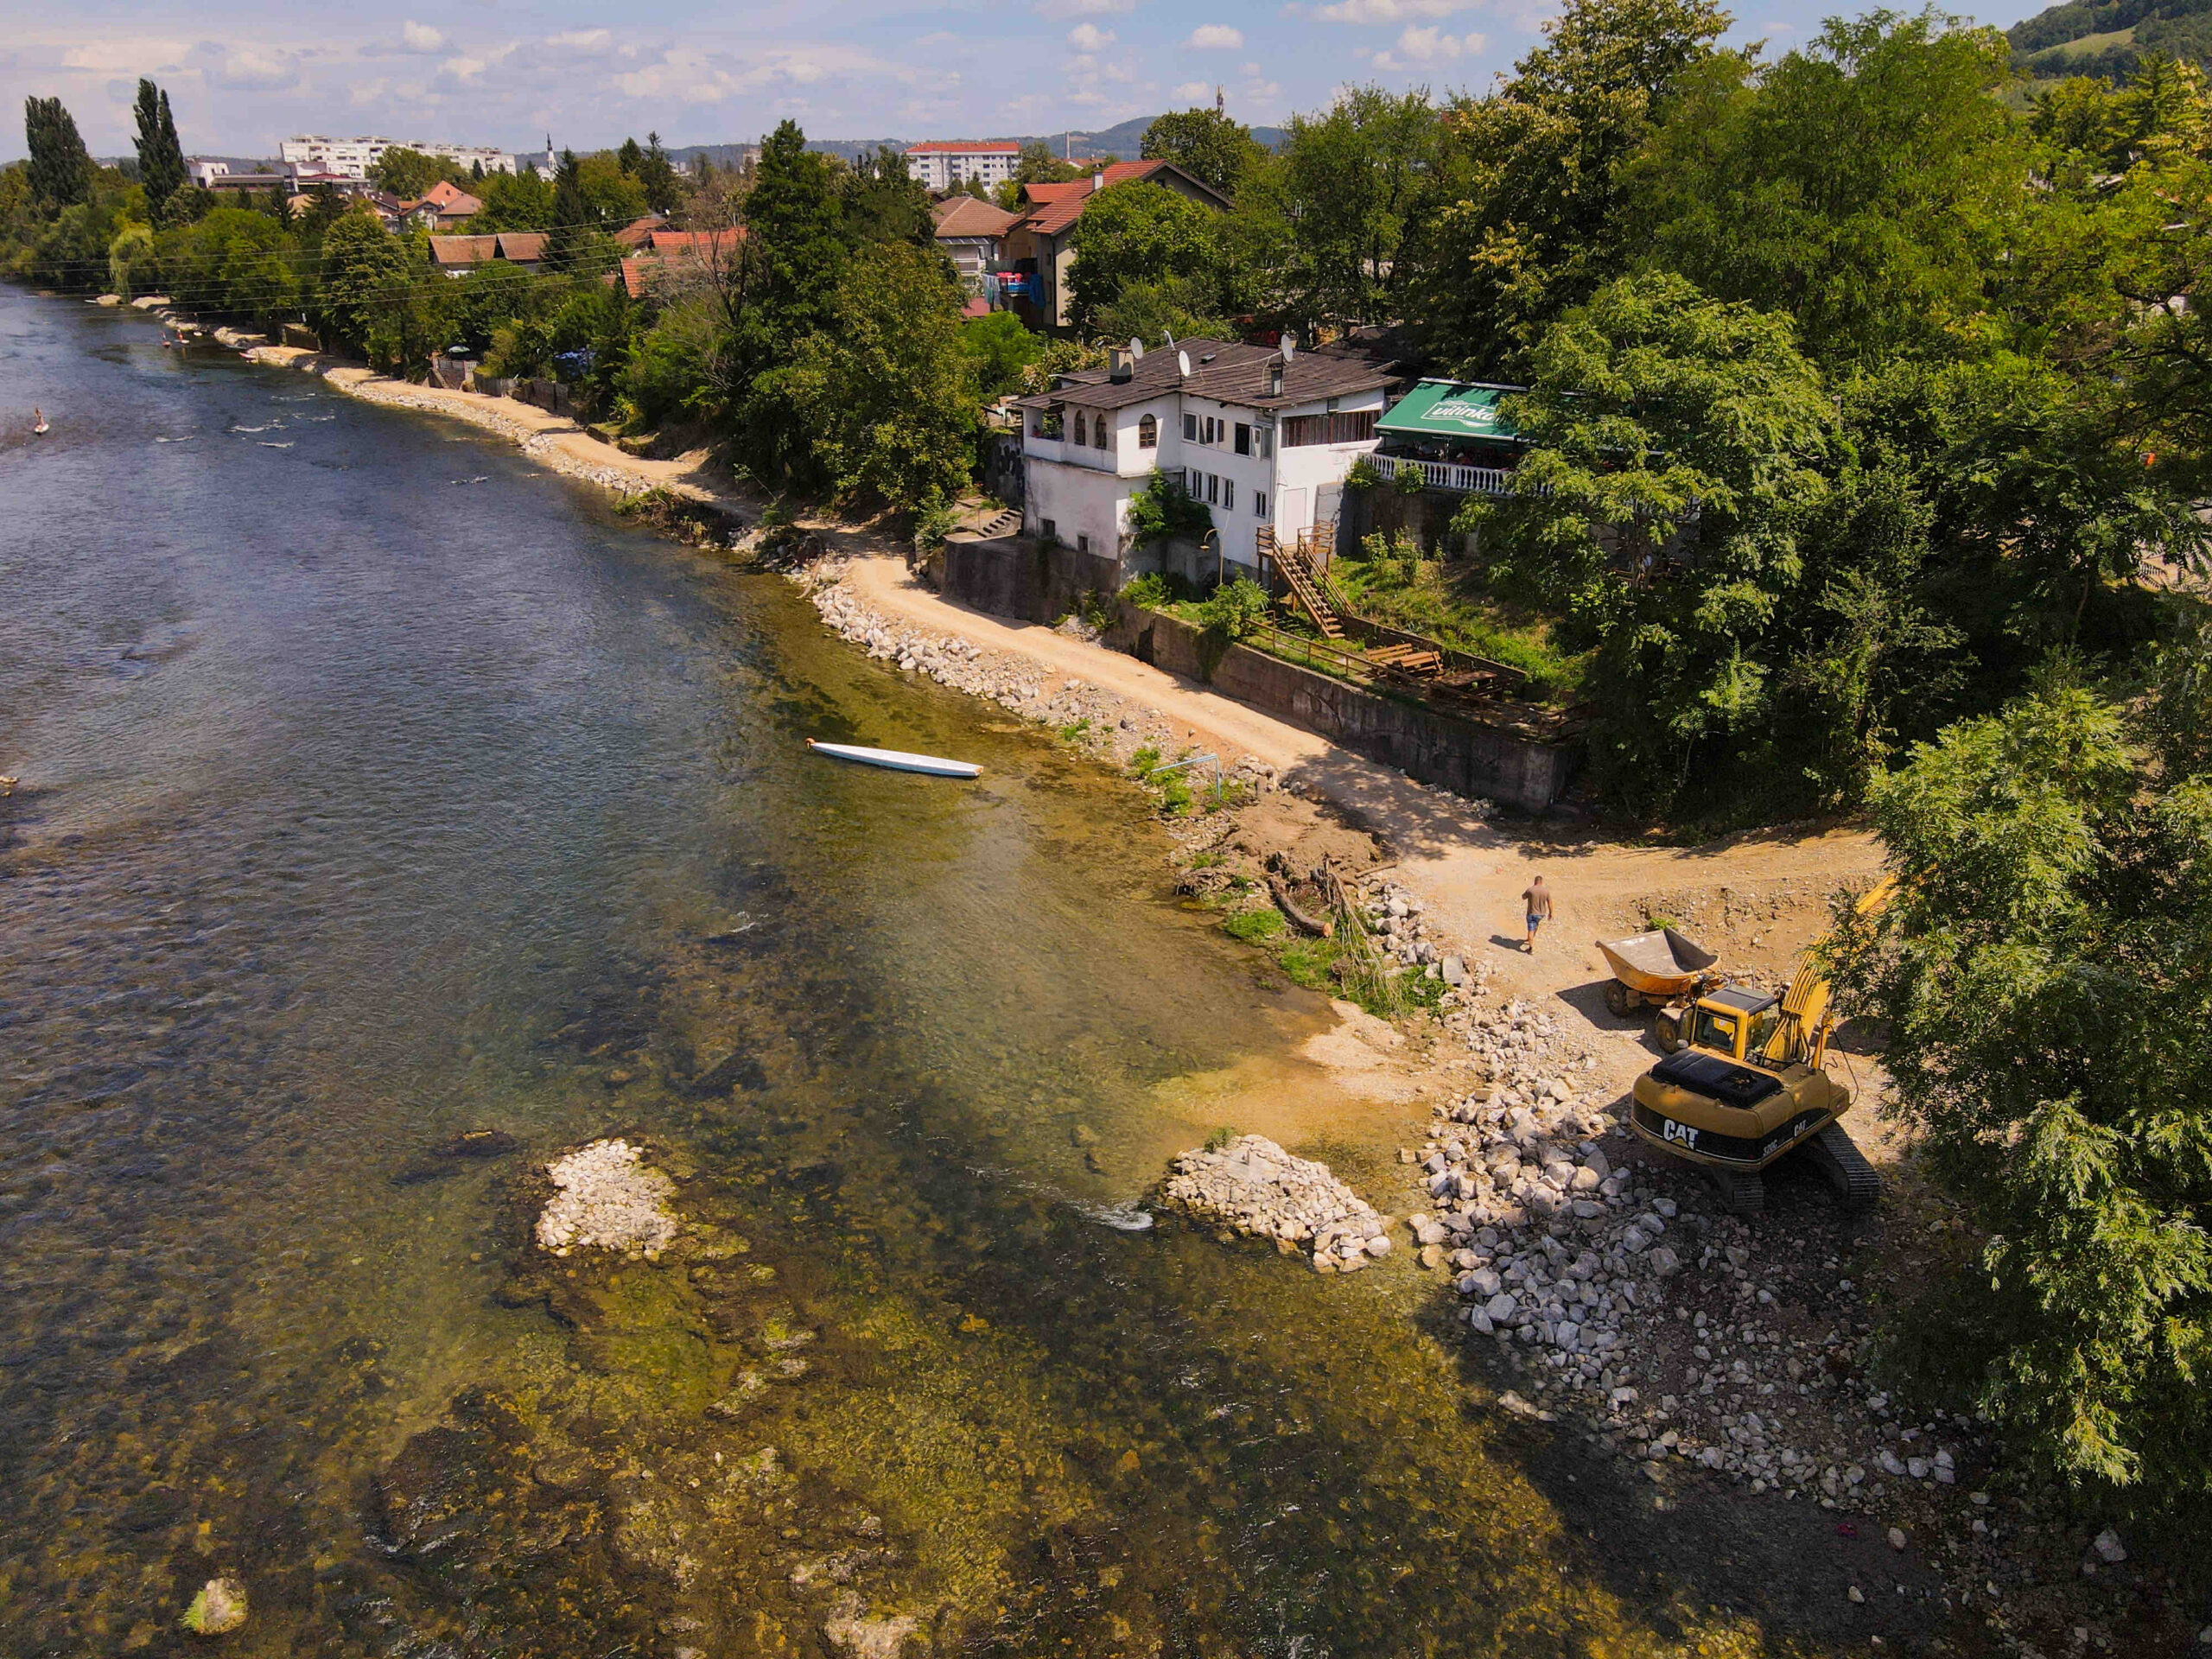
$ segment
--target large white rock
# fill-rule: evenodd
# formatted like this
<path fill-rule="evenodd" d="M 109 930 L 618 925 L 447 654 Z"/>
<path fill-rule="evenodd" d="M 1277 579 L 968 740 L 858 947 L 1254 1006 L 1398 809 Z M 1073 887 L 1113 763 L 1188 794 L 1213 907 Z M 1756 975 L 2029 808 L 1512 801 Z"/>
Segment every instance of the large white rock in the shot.
<path fill-rule="evenodd" d="M 542 1248 L 563 1257 L 578 1247 L 603 1249 L 654 1258 L 676 1239 L 678 1222 L 666 1206 L 674 1189 L 666 1176 L 642 1162 L 641 1152 L 621 1139 L 596 1141 L 545 1166 L 557 1192 L 536 1222 L 536 1240 Z"/>

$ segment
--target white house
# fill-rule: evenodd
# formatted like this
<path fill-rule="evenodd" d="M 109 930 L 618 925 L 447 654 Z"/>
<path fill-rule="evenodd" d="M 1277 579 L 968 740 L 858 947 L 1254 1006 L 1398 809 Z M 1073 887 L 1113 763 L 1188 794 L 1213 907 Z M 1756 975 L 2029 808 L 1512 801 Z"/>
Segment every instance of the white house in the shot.
<path fill-rule="evenodd" d="M 1210 512 L 1220 547 L 1209 541 L 1183 575 L 1210 580 L 1218 556 L 1249 573 L 1257 569 L 1256 531 L 1269 525 L 1284 544 L 1320 523 L 1333 523 L 1344 479 L 1357 459 L 1372 451 L 1394 376 L 1370 359 L 1327 349 L 1303 353 L 1196 338 L 1131 358 L 1119 350 L 1110 369 L 1068 374 L 1053 391 L 1023 398 L 1024 531 L 1120 563 L 1124 577 L 1161 567 L 1163 550 L 1132 547 L 1128 505 L 1155 468 L 1179 480 Z"/>
<path fill-rule="evenodd" d="M 989 188 L 1011 179 L 1020 160 L 1018 143 L 959 140 L 924 142 L 911 147 L 904 153 L 911 175 L 926 188 L 936 193 L 951 190 L 973 179 Z"/>

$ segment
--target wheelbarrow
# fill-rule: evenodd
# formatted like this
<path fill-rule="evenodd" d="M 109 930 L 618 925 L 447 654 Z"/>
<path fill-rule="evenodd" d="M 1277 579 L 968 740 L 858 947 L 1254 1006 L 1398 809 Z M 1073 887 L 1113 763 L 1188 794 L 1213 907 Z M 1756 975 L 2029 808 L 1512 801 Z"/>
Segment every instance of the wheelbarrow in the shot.
<path fill-rule="evenodd" d="M 1662 1007 L 1689 999 L 1712 981 L 1719 957 L 1670 926 L 1612 941 L 1594 941 L 1615 976 L 1604 989 L 1606 1007 L 1616 1017 L 1627 1018 L 1645 1007 Z"/>

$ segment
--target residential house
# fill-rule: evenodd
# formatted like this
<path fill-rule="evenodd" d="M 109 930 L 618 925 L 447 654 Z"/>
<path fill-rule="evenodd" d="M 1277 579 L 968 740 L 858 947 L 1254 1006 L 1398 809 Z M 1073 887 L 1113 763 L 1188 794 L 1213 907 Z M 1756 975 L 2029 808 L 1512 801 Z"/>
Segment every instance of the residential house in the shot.
<path fill-rule="evenodd" d="M 1022 187 L 1024 212 L 1003 234 L 1004 254 L 1011 274 L 1001 284 L 1025 322 L 1034 328 L 1069 327 L 1071 297 L 1066 277 L 1075 258 L 1071 236 L 1090 200 L 1103 189 L 1136 181 L 1152 182 L 1219 212 L 1229 211 L 1230 200 L 1173 162 L 1154 160 L 1107 164 L 1085 179 L 1058 184 L 1032 183 Z"/>
<path fill-rule="evenodd" d="M 957 194 L 933 206 L 936 245 L 951 259 L 971 296 L 982 293 L 986 274 L 997 270 L 1002 264 L 1005 232 L 1020 216 L 968 195 Z"/>
<path fill-rule="evenodd" d="M 433 185 L 420 199 L 400 204 L 401 217 L 405 224 L 442 232 L 454 231 L 483 210 L 480 200 L 442 179 Z"/>
<path fill-rule="evenodd" d="M 626 251 L 633 251 L 644 245 L 653 233 L 664 229 L 668 224 L 664 216 L 649 213 L 635 219 L 613 233 L 613 240 Z"/>
<path fill-rule="evenodd" d="M 1017 143 L 961 140 L 925 142 L 911 147 L 904 153 L 911 175 L 926 188 L 937 194 L 956 189 L 973 179 L 989 188 L 1011 179 L 1018 168 L 1020 147 Z"/>
<path fill-rule="evenodd" d="M 1503 399 L 1527 389 L 1506 385 L 1423 378 L 1387 411 L 1376 428 L 1382 442 L 1370 465 L 1382 477 L 1395 481 L 1407 471 L 1419 474 L 1426 488 L 1459 493 L 1510 493 L 1511 476 L 1526 443 L 1501 407 Z"/>
<path fill-rule="evenodd" d="M 547 236 L 541 232 L 504 232 L 468 235 L 433 235 L 429 238 L 430 260 L 448 275 L 458 277 L 480 266 L 500 263 L 533 272 L 541 266 Z"/>
<path fill-rule="evenodd" d="M 702 282 L 726 267 L 744 239 L 743 227 L 730 227 L 711 232 L 650 231 L 633 255 L 622 258 L 620 274 L 626 293 L 632 298 L 666 297 L 672 289 L 680 289 Z"/>
<path fill-rule="evenodd" d="M 1123 578 L 1181 560 L 1185 576 L 1211 581 L 1220 562 L 1249 573 L 1258 570 L 1261 530 L 1289 544 L 1319 524 L 1334 524 L 1344 479 L 1357 461 L 1376 448 L 1377 424 L 1395 380 L 1389 365 L 1353 352 L 1278 348 L 1197 338 L 1135 356 L 1117 348 L 1110 368 L 1065 375 L 1053 391 L 1014 400 L 1023 415 L 1024 531 L 1120 563 Z M 1137 549 L 1130 542 L 1129 503 L 1155 469 L 1180 482 L 1210 512 L 1220 541 L 1198 550 Z"/>

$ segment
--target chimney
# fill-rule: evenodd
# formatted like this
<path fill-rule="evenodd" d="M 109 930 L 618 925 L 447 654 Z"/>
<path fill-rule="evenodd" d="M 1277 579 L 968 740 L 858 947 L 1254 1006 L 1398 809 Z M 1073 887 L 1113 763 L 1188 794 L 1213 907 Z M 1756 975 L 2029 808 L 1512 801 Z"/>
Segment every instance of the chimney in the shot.
<path fill-rule="evenodd" d="M 1103 190 L 1105 187 L 1105 174 L 1103 168 L 1095 171 L 1092 176 L 1091 188 L 1094 193 Z"/>
<path fill-rule="evenodd" d="M 1116 346 L 1109 350 L 1109 380 L 1114 383 L 1125 383 L 1133 379 L 1133 360 L 1127 347 Z"/>
<path fill-rule="evenodd" d="M 1269 363 L 1267 381 L 1267 395 L 1270 397 L 1279 397 L 1282 395 L 1284 367 L 1282 360 L 1279 357 Z"/>

